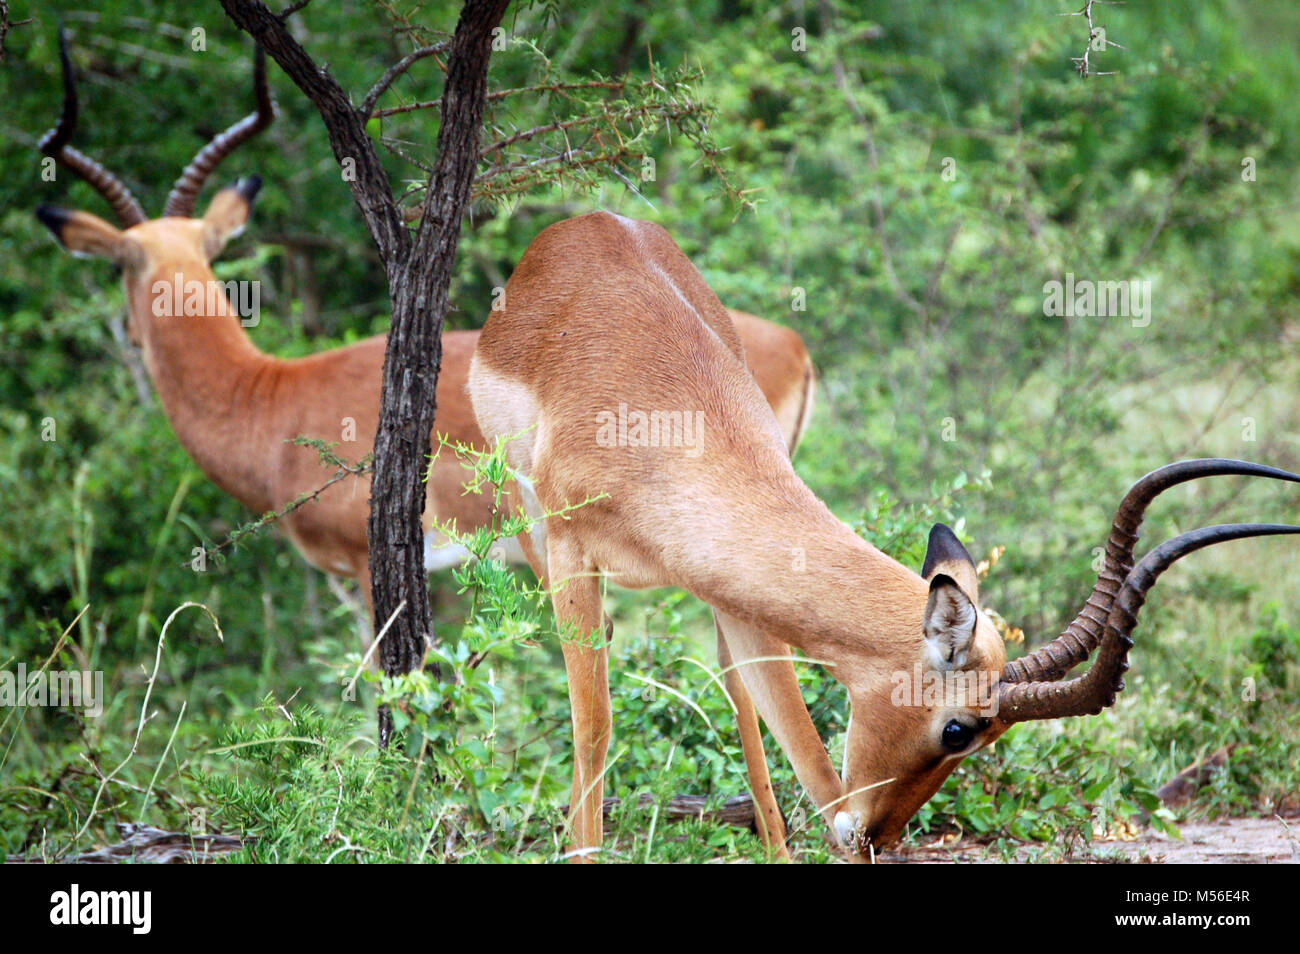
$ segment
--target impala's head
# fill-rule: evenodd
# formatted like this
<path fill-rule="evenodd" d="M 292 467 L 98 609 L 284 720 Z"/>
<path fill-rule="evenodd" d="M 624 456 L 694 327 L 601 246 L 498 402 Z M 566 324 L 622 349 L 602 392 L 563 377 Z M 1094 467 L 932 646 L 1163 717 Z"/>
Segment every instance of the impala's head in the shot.
<path fill-rule="evenodd" d="M 916 630 L 874 668 L 849 682 L 851 717 L 846 744 L 843 777 L 845 796 L 834 818 L 840 843 L 866 851 L 893 841 L 916 811 L 931 797 L 964 756 L 991 742 L 1000 732 L 991 720 L 996 708 L 996 686 L 1005 662 L 1004 640 L 980 608 L 976 565 L 951 529 L 937 524 L 931 531 L 916 598 Z"/>
<path fill-rule="evenodd" d="M 139 315 L 139 295 L 147 294 L 154 276 L 192 273 L 195 268 L 206 268 L 227 242 L 244 227 L 261 183 L 255 175 L 215 194 L 202 217 L 192 218 L 196 198 L 216 166 L 242 143 L 269 125 L 276 114 L 267 83 L 264 54 L 259 46 L 255 59 L 254 85 L 257 110 L 212 139 L 187 166 L 167 197 L 162 217 L 149 221 L 141 206 L 123 182 L 97 162 L 70 146 L 78 111 L 75 81 L 66 34 L 61 27 L 59 35 L 64 88 L 63 106 L 58 122 L 39 142 L 40 150 L 93 186 L 112 206 L 118 223 L 117 227 L 91 213 L 41 205 L 35 214 L 65 248 L 74 254 L 105 258 L 121 267 L 132 309 L 133 334 Z"/>
<path fill-rule="evenodd" d="M 932 530 L 922 572 L 925 588 L 923 612 L 917 604 L 917 638 L 889 657 L 881 669 L 910 659 L 911 672 L 868 672 L 849 681 L 852 717 L 846 742 L 843 797 L 833 820 L 839 842 L 864 856 L 896 839 L 916 811 L 934 794 L 961 759 L 995 740 L 1016 722 L 1096 714 L 1112 704 L 1123 685 L 1131 637 L 1147 593 L 1160 574 L 1181 557 L 1211 544 L 1252 536 L 1300 533 L 1300 526 L 1236 523 L 1187 532 L 1151 550 L 1135 567 L 1132 555 L 1146 506 L 1165 489 L 1195 478 L 1217 475 L 1244 475 L 1300 482 L 1300 476 L 1273 468 L 1235 460 L 1205 459 L 1172 464 L 1149 473 L 1129 490 L 1114 518 L 1100 575 L 1082 610 L 1060 636 L 1033 653 L 1005 664 L 1003 640 L 980 608 L 975 565 L 952 531 L 940 525 Z M 1083 676 L 1066 680 L 1068 672 L 1097 650 L 1095 662 Z"/>

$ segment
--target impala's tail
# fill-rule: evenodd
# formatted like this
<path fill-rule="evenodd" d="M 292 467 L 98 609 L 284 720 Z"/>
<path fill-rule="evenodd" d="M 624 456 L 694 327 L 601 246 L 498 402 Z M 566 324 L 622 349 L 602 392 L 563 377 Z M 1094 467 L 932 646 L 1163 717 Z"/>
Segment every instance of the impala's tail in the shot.
<path fill-rule="evenodd" d="M 805 369 L 801 393 L 801 401 L 796 426 L 792 435 L 789 449 L 792 458 L 797 447 L 802 440 L 812 414 L 815 399 L 816 377 L 815 369 L 811 357 L 805 355 Z"/>

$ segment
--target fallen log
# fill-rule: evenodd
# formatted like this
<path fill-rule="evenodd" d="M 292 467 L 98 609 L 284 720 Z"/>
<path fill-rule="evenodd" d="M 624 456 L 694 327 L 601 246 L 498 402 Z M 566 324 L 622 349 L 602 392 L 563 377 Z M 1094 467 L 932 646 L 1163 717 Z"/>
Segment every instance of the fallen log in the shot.
<path fill-rule="evenodd" d="M 1189 804 L 1200 789 L 1226 768 L 1232 751 L 1236 747 L 1236 743 L 1230 743 L 1198 762 L 1193 764 L 1182 770 L 1158 789 L 1155 794 L 1165 808 L 1176 808 Z M 1137 821 L 1143 825 L 1149 824 L 1150 812 L 1143 810 L 1137 814 Z"/>
<path fill-rule="evenodd" d="M 85 853 L 49 859 L 50 863 L 83 864 L 145 863 L 163 864 L 205 863 L 238 850 L 256 839 L 220 834 L 171 833 L 148 825 L 121 822 L 118 826 L 122 839 L 119 843 Z M 7 859 L 10 864 L 45 864 L 46 859 L 29 857 Z"/>
<path fill-rule="evenodd" d="M 1176 807 L 1188 803 L 1199 789 L 1205 785 L 1217 774 L 1225 768 L 1235 744 L 1229 744 L 1221 748 L 1203 760 L 1184 769 L 1157 790 L 1156 795 L 1166 807 Z"/>

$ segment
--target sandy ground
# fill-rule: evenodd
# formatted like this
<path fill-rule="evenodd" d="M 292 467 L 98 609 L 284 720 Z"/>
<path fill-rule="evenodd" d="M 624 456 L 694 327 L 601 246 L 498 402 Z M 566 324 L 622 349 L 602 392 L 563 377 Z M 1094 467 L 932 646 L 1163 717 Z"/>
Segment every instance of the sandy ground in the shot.
<path fill-rule="evenodd" d="M 1300 817 L 1283 820 L 1274 818 L 1242 818 L 1190 823 L 1181 826 L 1182 841 L 1146 833 L 1136 841 L 1111 843 L 1131 861 L 1139 863 L 1220 863 L 1241 864 L 1300 863 Z"/>
<path fill-rule="evenodd" d="M 1255 864 L 1300 863 L 1300 818 L 1271 818 L 1241 818 L 1188 822 L 1180 826 L 1181 840 L 1146 831 L 1133 840 L 1097 841 L 1070 860 L 1082 863 L 1137 863 L 1141 864 L 1194 863 Z M 1004 860 L 977 843 L 958 843 L 921 847 L 901 853 L 888 852 L 880 860 L 897 863 L 990 863 Z M 1016 851 L 1019 860 L 1032 861 L 1043 849 L 1024 845 Z"/>

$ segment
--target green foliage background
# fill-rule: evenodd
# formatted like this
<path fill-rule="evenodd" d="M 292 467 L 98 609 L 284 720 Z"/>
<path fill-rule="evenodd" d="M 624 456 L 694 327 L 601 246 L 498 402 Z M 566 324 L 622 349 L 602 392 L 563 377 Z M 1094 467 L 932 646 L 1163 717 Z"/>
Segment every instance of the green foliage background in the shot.
<path fill-rule="evenodd" d="M 1297 396 L 1300 122 L 1295 110 L 1300 13 L 1292 3 L 1213 0 L 1191 6 L 1134 1 L 1098 15 L 1119 44 L 1093 61 L 1116 75 L 1080 80 L 1070 69 L 1087 36 L 1082 21 L 1045 2 L 616 3 L 514 9 L 509 49 L 493 57 L 493 89 L 624 74 L 639 78 L 698 68 L 691 92 L 714 108 L 709 133 L 728 179 L 754 205 L 741 209 L 682 135 L 645 131 L 657 176 L 631 190 L 617 175 L 553 178 L 512 199 L 478 202 L 465 229 L 448 327 L 477 327 L 528 241 L 549 222 L 599 206 L 664 223 L 727 304 L 788 324 L 802 333 L 819 367 L 818 405 L 796 468 L 834 510 L 902 561 L 918 565 L 930 521 L 950 519 L 978 557 L 1005 546 L 982 589 L 985 601 L 1033 641 L 1054 635 L 1087 591 L 1113 508 L 1132 479 L 1173 458 L 1223 455 L 1300 468 Z M 30 214 L 44 200 L 105 214 L 101 200 L 79 182 L 42 182 L 35 142 L 58 113 L 57 17 L 73 31 L 83 99 L 78 145 L 123 176 L 152 214 L 195 149 L 248 108 L 250 43 L 224 19 L 218 3 L 12 3 L 14 20 L 0 82 L 0 666 L 38 665 L 87 603 L 58 665 L 103 669 L 111 705 L 99 721 L 60 711 L 10 710 L 0 716 L 0 851 L 55 853 L 112 839 L 112 821 L 205 825 L 263 835 L 263 860 L 557 857 L 563 846 L 546 814 L 567 799 L 567 705 L 554 635 L 498 652 L 465 699 L 429 702 L 430 759 L 372 753 L 373 689 L 347 702 L 338 687 L 356 666 L 356 621 L 349 607 L 274 533 L 261 533 L 204 575 L 187 568 L 190 547 L 221 538 L 250 516 L 204 481 L 128 364 L 122 295 L 109 266 L 64 255 Z M 1234 543 L 1169 572 L 1143 615 L 1129 690 L 1114 711 L 1088 722 L 1022 727 L 962 769 L 916 820 L 913 838 L 938 828 L 1071 845 L 1151 804 L 1150 792 L 1197 756 L 1234 742 L 1234 761 L 1188 811 L 1267 811 L 1296 806 L 1297 552 L 1285 540 Z M 388 300 L 377 261 L 311 105 L 271 66 L 281 120 L 225 163 L 218 181 L 257 171 L 266 181 L 251 228 L 226 251 L 223 277 L 259 278 L 265 315 L 254 341 L 276 355 L 304 354 L 385 330 Z M 708 615 L 682 594 L 616 595 L 615 752 L 610 791 L 731 795 L 744 790 L 744 768 L 725 705 L 692 658 L 713 665 Z M 357 99 L 409 45 L 395 38 L 389 4 L 314 4 L 294 19 L 299 37 Z M 1226 479 L 1167 493 L 1147 522 L 1148 540 L 1219 519 L 1295 520 L 1295 493 Z M 1045 317 L 1042 285 L 1069 272 L 1082 279 L 1151 281 L 1152 322 Z M 640 816 L 615 827 L 614 857 L 670 859 L 758 854 L 750 835 L 701 824 L 648 839 Z M 91 813 L 99 777 L 128 755 L 163 619 L 187 599 L 204 603 L 221 619 L 223 643 L 200 612 L 186 611 L 170 630 L 140 747 Z M 469 622 L 457 582 L 437 580 L 446 645 L 484 638 L 510 614 Z M 555 96 L 503 99 L 490 119 L 505 131 L 545 123 L 565 105 Z M 427 161 L 437 118 L 421 111 L 385 119 L 381 133 Z M 831 683 L 806 672 L 808 702 L 834 748 L 844 709 Z M 441 84 L 433 67 L 412 69 L 383 104 L 436 98 Z M 426 2 L 403 14 L 449 31 L 456 5 Z M 803 806 L 782 755 L 769 745 L 787 812 Z M 796 842 L 805 859 L 827 858 L 812 820 Z M 417 167 L 386 155 L 394 182 L 422 180 Z M 496 596 L 523 581 L 461 580 Z M 649 677 L 698 703 L 646 689 Z M 44 419 L 56 422 L 57 441 L 40 439 Z M 538 607 L 515 615 L 549 627 Z"/>

